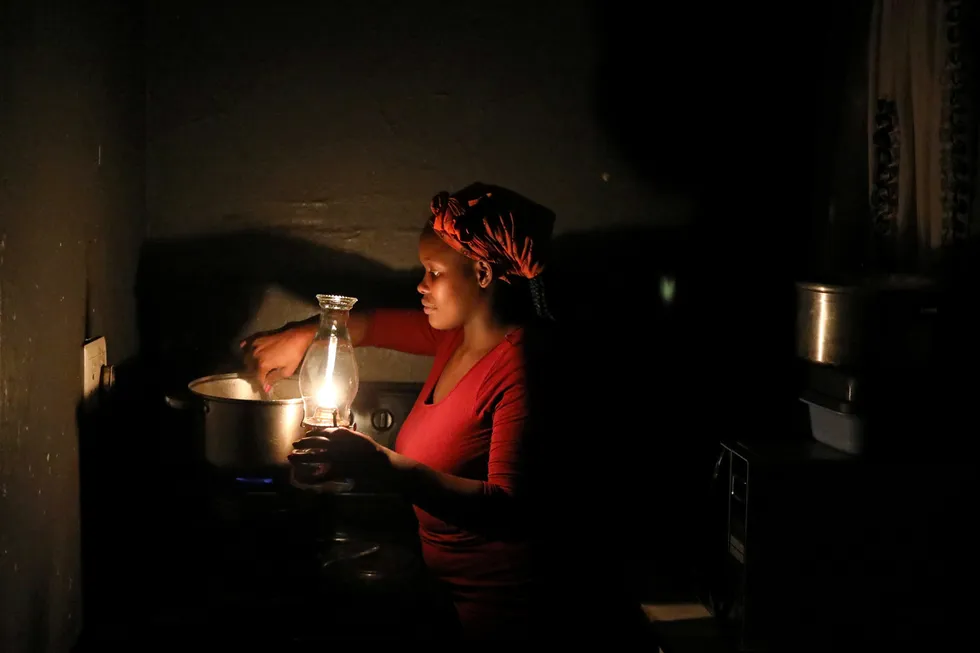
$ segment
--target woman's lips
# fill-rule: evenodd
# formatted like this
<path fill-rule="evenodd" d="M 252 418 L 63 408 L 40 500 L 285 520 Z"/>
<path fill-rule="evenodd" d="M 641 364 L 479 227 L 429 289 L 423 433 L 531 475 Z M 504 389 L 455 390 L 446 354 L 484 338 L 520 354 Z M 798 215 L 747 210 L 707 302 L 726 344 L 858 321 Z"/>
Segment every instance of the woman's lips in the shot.
<path fill-rule="evenodd" d="M 423 310 L 425 314 L 429 314 L 435 310 L 435 307 L 432 306 L 428 304 L 423 303 L 422 306 L 423 306 Z"/>

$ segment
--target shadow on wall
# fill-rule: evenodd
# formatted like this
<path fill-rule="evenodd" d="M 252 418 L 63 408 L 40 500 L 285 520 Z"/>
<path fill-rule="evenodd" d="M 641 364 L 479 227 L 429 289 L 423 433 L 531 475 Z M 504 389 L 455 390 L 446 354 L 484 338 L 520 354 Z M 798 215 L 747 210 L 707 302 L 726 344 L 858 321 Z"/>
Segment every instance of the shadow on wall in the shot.
<path fill-rule="evenodd" d="M 181 388 L 195 377 L 242 368 L 236 341 L 259 308 L 264 290 L 272 284 L 302 300 L 327 287 L 340 287 L 360 300 L 355 310 L 383 307 L 419 308 L 418 285 L 420 270 L 396 271 L 361 255 L 338 251 L 291 235 L 262 230 L 184 239 L 147 242 L 139 264 L 137 295 L 141 363 L 163 387 L 158 388 L 159 395 Z M 681 230 L 634 228 L 568 234 L 556 238 L 551 267 L 546 276 L 549 302 L 571 339 L 567 355 L 580 363 L 570 371 L 580 377 L 583 396 L 597 396 L 612 425 L 627 424 L 631 410 L 679 390 L 689 366 L 677 364 L 692 343 L 686 342 L 693 306 L 687 280 L 688 238 Z M 673 304 L 663 301 L 673 292 Z M 310 315 L 317 310 L 311 300 Z"/>
<path fill-rule="evenodd" d="M 310 304 L 310 315 L 317 310 L 311 298 L 325 288 L 342 287 L 344 292 L 360 298 L 356 310 L 384 307 L 419 308 L 417 288 L 422 270 L 395 270 L 359 254 L 341 251 L 289 234 L 266 229 L 187 238 L 149 241 L 142 248 L 137 279 L 137 295 L 140 359 L 178 383 L 241 364 L 232 346 L 258 310 L 265 289 L 273 285 Z M 568 234 L 556 238 L 551 269 L 547 275 L 549 299 L 553 310 L 565 323 L 578 324 L 594 333 L 607 333 L 636 354 L 649 348 L 657 339 L 651 335 L 652 315 L 663 314 L 668 308 L 661 300 L 661 277 L 683 275 L 683 234 L 673 231 L 637 228 Z M 614 319 L 621 313 L 629 314 L 630 318 Z"/>
<path fill-rule="evenodd" d="M 344 292 L 359 298 L 359 309 L 381 306 L 417 306 L 413 293 L 418 280 L 410 273 L 392 270 L 361 255 L 340 251 L 291 235 L 268 230 L 253 230 L 225 234 L 144 242 L 137 274 L 137 314 L 141 361 L 164 375 L 163 382 L 181 385 L 198 376 L 239 368 L 242 362 L 236 350 L 237 338 L 258 310 L 266 288 L 274 285 L 310 304 L 310 315 L 317 309 L 313 297 L 326 288 L 343 286 Z"/>

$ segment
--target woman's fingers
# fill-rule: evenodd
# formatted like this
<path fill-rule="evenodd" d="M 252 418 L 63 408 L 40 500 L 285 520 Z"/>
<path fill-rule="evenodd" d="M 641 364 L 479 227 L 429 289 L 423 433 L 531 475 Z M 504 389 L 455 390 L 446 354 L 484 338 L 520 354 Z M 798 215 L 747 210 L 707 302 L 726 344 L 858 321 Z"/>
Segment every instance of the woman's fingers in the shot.
<path fill-rule="evenodd" d="M 321 435 L 308 435 L 292 443 L 293 448 L 298 450 L 309 449 L 326 448 L 330 442 L 329 438 Z"/>
<path fill-rule="evenodd" d="M 287 457 L 290 462 L 302 464 L 313 464 L 330 462 L 331 458 L 329 451 L 323 448 L 317 448 L 315 449 L 297 449 L 290 453 Z"/>

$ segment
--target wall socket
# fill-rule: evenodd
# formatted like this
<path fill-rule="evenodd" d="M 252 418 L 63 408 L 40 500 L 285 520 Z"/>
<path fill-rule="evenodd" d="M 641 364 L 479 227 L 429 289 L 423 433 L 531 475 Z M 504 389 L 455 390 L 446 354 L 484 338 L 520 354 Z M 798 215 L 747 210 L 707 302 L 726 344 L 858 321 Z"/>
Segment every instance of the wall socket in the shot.
<path fill-rule="evenodd" d="M 105 337 L 100 336 L 85 341 L 83 345 L 83 385 L 82 394 L 83 404 L 88 408 L 92 408 L 97 403 L 102 382 L 103 371 L 107 366 L 107 350 Z"/>

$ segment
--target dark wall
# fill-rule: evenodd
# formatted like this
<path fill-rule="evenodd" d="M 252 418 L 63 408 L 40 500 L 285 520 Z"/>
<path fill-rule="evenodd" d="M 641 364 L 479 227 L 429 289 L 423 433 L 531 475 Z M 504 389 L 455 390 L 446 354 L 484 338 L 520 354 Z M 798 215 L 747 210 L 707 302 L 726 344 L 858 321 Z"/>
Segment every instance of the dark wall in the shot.
<path fill-rule="evenodd" d="M 133 287 L 136 259 L 143 234 L 142 33 L 139 17 L 115 2 L 50 3 L 4 2 L 0 11 L 0 288 L 0 607 L 0 649 L 6 653 L 69 650 L 82 623 L 79 497 L 79 448 L 76 406 L 81 396 L 81 350 L 85 337 L 107 336 L 109 363 L 122 361 L 136 352 Z"/>
<path fill-rule="evenodd" d="M 217 334 L 176 300 L 151 318 L 163 328 L 214 341 L 225 353 L 246 333 L 310 313 L 310 290 L 357 286 L 324 263 L 324 275 L 302 284 L 290 279 L 287 245 L 272 254 L 218 243 L 241 243 L 241 233 L 268 233 L 279 243 L 297 241 L 304 254 L 352 253 L 397 271 L 416 267 L 415 239 L 431 193 L 480 180 L 511 187 L 556 210 L 558 237 L 596 236 L 594 273 L 605 285 L 631 283 L 641 294 L 657 287 L 660 268 L 684 268 L 722 277 L 737 270 L 758 279 L 806 276 L 842 254 L 839 244 L 865 218 L 862 90 L 868 2 L 831 2 L 797 16 L 775 16 L 761 9 L 711 8 L 672 2 L 641 10 L 623 1 L 546 3 L 429 0 L 408 4 L 380 0 L 361 3 L 274 2 L 241 7 L 189 2 L 149 2 L 147 199 L 153 245 L 147 253 L 149 279 L 155 267 L 206 282 L 176 286 L 165 276 L 146 290 L 182 297 L 196 293 L 247 315 Z M 371 353 L 362 366 L 367 377 L 421 378 L 426 362 Z M 654 271 L 634 279 L 603 259 L 619 261 L 636 249 Z M 634 249 L 614 253 L 598 233 L 611 228 L 630 230 Z M 682 249 L 660 236 L 669 226 L 691 235 Z M 241 295 L 220 296 L 229 279 L 242 282 Z"/>
<path fill-rule="evenodd" d="M 263 2 L 223 9 L 192 2 L 151 2 L 148 80 L 148 203 L 152 241 L 147 251 L 147 279 L 153 267 L 169 271 L 180 260 L 180 277 L 195 275 L 203 281 L 176 285 L 162 274 L 152 290 L 175 298 L 148 321 L 224 352 L 245 333 L 311 313 L 312 292 L 362 292 L 360 308 L 378 300 L 353 271 L 346 276 L 331 259 L 348 253 L 395 271 L 417 267 L 417 238 L 432 195 L 480 180 L 512 188 L 557 211 L 559 235 L 591 234 L 612 227 L 654 229 L 690 222 L 691 198 L 671 183 L 662 184 L 632 166 L 598 119 L 596 101 L 600 44 L 592 2 L 553 3 L 426 0 L 422 2 Z M 408 380 L 424 378 L 429 361 L 365 351 L 361 366 L 364 377 Z M 216 304 L 241 318 L 217 331 L 200 315 Z M 195 292 L 209 299 L 196 313 L 177 300 Z M 417 302 L 412 276 L 397 289 L 404 301 Z M 613 266 L 596 265 L 604 276 L 623 277 Z M 231 283 L 239 285 L 234 297 L 220 291 Z M 267 235 L 268 249 L 248 246 L 261 241 Z"/>

